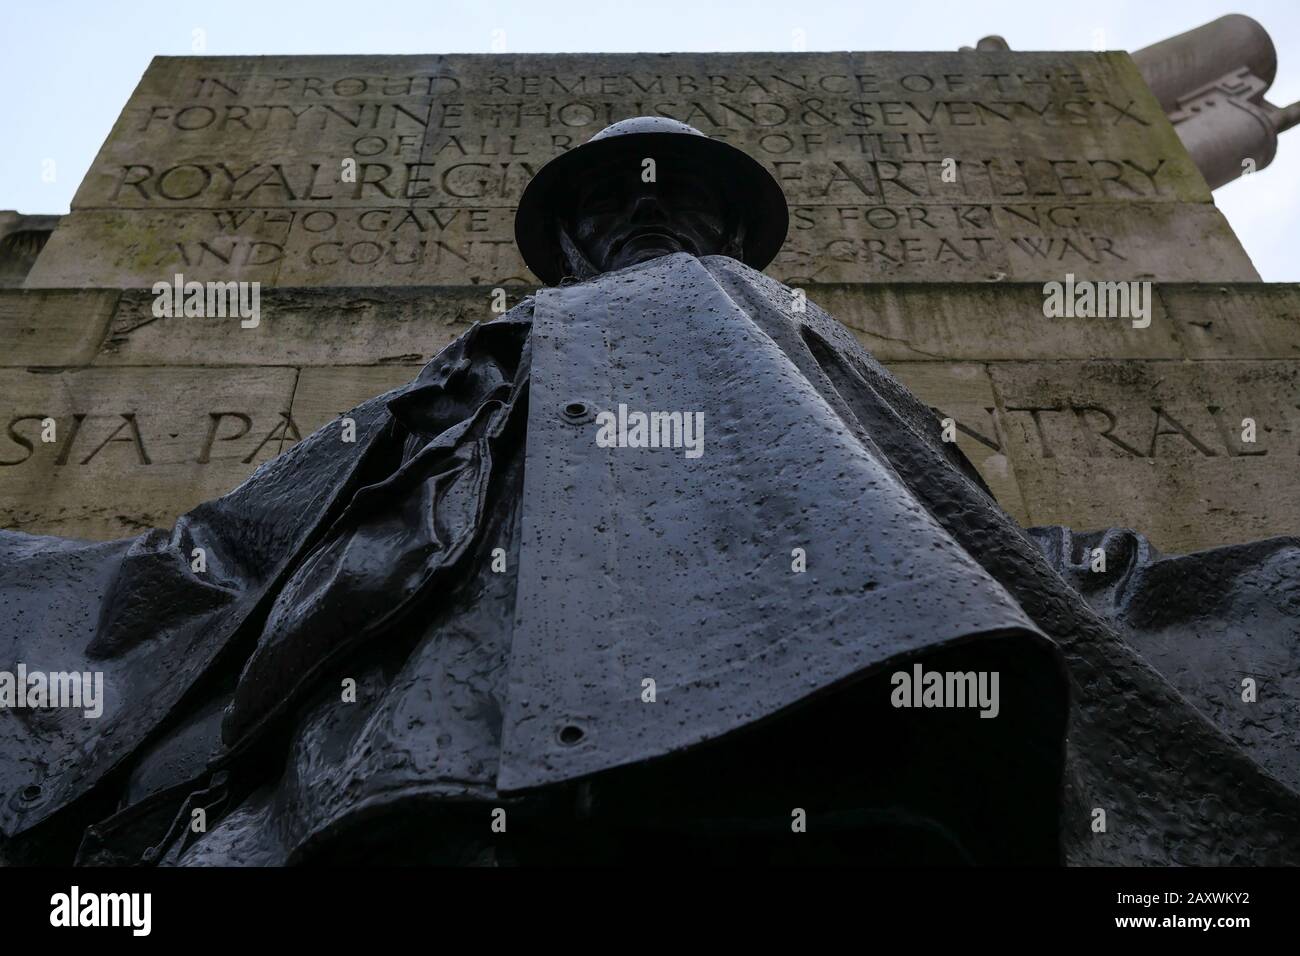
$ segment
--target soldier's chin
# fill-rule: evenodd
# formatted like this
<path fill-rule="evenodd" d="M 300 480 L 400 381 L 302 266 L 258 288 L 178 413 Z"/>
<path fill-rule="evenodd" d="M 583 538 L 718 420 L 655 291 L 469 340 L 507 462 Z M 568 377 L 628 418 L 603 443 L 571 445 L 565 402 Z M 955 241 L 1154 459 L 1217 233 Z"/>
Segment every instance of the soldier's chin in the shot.
<path fill-rule="evenodd" d="M 682 244 L 667 237 L 653 235 L 631 239 L 619 250 L 614 268 L 626 267 L 683 251 Z"/>

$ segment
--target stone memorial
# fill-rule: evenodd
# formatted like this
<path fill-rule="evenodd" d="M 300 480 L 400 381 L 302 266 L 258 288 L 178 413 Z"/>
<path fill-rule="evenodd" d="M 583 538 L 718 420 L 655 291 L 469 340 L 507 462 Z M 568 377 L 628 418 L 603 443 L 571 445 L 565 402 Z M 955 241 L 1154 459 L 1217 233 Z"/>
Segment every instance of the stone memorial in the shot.
<path fill-rule="evenodd" d="M 235 278 L 282 286 L 535 284 L 513 245 L 513 212 L 522 188 L 541 165 L 618 119 L 645 114 L 675 117 L 762 160 L 775 175 L 790 202 L 793 227 L 771 274 L 797 284 L 841 282 L 1037 280 L 1075 276 L 1173 281 L 1249 281 L 1258 277 L 1155 99 L 1127 55 L 1031 53 L 811 54 L 481 55 L 410 57 L 161 57 L 154 60 L 100 152 L 26 287 L 144 287 L 176 271 L 198 280 Z"/>
<path fill-rule="evenodd" d="M 1287 486 L 1300 445 L 1288 363 L 1296 358 L 1297 288 L 1262 284 L 1167 117 L 1182 90 L 1239 60 L 1270 83 L 1277 60 L 1260 29 L 1228 19 L 1194 48 L 1228 51 L 1184 77 L 1157 46 L 1138 55 L 1158 96 L 1125 53 L 1019 53 L 1003 49 L 925 54 L 538 55 L 395 57 L 158 57 L 149 68 L 62 219 L 17 291 L 0 290 L 0 328 L 13 346 L 0 354 L 0 522 L 19 529 L 105 539 L 169 521 L 377 388 L 398 383 L 473 322 L 494 318 L 495 288 L 513 305 L 537 284 L 513 245 L 512 221 L 520 190 L 540 166 L 615 119 L 647 111 L 678 118 L 753 155 L 777 177 L 790 202 L 791 231 L 769 274 L 807 289 L 930 404 L 959 423 L 959 441 L 1018 521 L 1133 524 L 1166 549 L 1185 550 L 1300 530 L 1300 505 Z M 1105 319 L 1044 320 L 1041 284 L 1070 276 L 1152 281 L 1154 319 L 1147 329 Z M 261 282 L 263 328 L 151 312 L 153 284 L 185 279 Z M 1073 396 L 1062 383 L 1094 377 L 1095 362 L 1122 363 L 1133 375 L 1111 375 Z M 37 442 L 43 418 L 53 417 L 76 448 Z M 1243 418 L 1256 421 L 1256 443 L 1240 446 Z"/>
<path fill-rule="evenodd" d="M 1263 283 L 1210 194 L 1247 165 L 1266 166 L 1296 112 L 1262 100 L 1277 63 L 1254 21 L 1231 17 L 1139 53 L 1021 53 L 991 40 L 962 52 L 156 58 L 60 219 L 31 224 L 9 247 L 0 313 L 0 587 L 16 596 L 15 649 L 48 631 L 70 659 L 100 662 L 115 688 L 104 731 L 88 741 L 61 719 L 0 734 L 6 776 L 41 768 L 0 804 L 0 853 L 25 863 L 70 840 L 80 863 L 500 862 L 609 861 L 652 817 L 676 850 L 711 859 L 1010 863 L 1296 863 L 1295 793 L 1293 636 L 1277 584 L 1295 573 L 1300 526 L 1300 286 Z M 890 786 L 839 772 L 828 750 L 792 746 L 845 721 L 843 684 L 914 663 L 917 708 L 925 665 L 994 666 L 1008 678 L 1005 717 L 986 735 L 938 718 L 925 769 Z M 574 440 L 605 406 L 619 408 L 617 443 L 628 433 L 622 395 L 665 398 L 705 409 L 723 451 L 697 468 L 629 467 Z M 790 796 L 745 784 L 755 749 L 783 753 L 789 778 L 814 788 L 849 848 L 817 838 L 792 857 L 763 821 Z M 687 791 L 711 758 L 728 765 L 744 838 L 682 838 L 721 811 L 702 797 L 655 808 L 636 795 L 653 760 Z M 783 600 L 794 531 L 831 551 L 799 603 Z M 372 630 L 395 642 L 358 665 L 349 712 L 321 679 Z M 482 839 L 466 816 L 498 801 L 532 820 L 502 848 Z M 643 670 L 655 673 L 689 716 L 670 727 L 635 702 Z M 638 141 L 680 179 L 607 182 Z M 1204 675 L 1241 669 L 1271 683 L 1257 711 Z M 940 798 L 938 767 L 980 778 L 980 811 Z M 914 725 L 883 705 L 873 760 L 890 762 Z M 426 802 L 439 824 L 423 830 L 400 810 L 373 825 L 391 795 Z M 672 581 L 687 597 L 669 607 L 633 571 Z M 269 728 L 288 742 L 273 774 L 262 758 Z M 1214 106 L 1224 93 L 1240 97 L 1255 127 Z M 221 823 L 200 839 L 183 832 L 197 810 Z M 85 799 L 108 791 L 119 809 L 94 817 Z M 1225 42 L 1216 57 L 1188 60 L 1206 39 Z M 50 586 L 68 597 L 38 621 Z M 1123 825 L 1095 828 L 1098 805 Z"/>

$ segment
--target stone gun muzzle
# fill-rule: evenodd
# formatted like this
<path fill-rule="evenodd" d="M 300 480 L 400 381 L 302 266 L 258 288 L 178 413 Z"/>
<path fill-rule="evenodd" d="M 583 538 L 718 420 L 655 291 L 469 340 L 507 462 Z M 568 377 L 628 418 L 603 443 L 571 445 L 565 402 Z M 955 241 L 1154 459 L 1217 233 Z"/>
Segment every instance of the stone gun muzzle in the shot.
<path fill-rule="evenodd" d="M 1276 154 L 1278 134 L 1300 123 L 1300 102 L 1279 108 L 1263 98 L 1275 78 L 1277 66 L 1276 50 L 1265 28 L 1248 16 L 1232 14 L 1134 52 L 1131 58 L 1165 111 L 1188 152 L 1212 189 L 1267 166 Z"/>

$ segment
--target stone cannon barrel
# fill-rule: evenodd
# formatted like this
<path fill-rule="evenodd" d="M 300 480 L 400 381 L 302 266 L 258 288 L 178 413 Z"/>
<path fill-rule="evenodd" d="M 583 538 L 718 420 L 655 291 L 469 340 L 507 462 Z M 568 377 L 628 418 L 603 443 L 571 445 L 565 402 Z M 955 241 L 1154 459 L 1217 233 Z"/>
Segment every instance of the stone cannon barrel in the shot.
<path fill-rule="evenodd" d="M 1132 53 L 1132 58 L 1142 76 L 1166 112 L 1175 110 L 1181 97 L 1214 82 L 1226 74 L 1243 67 L 1264 81 L 1265 88 L 1271 85 L 1276 74 L 1277 56 L 1270 36 L 1261 24 L 1246 15 L 1230 14 Z"/>
<path fill-rule="evenodd" d="M 1269 35 L 1260 24 L 1247 16 L 1232 14 L 1132 53 L 1134 63 L 1172 122 L 1182 142 L 1212 190 L 1271 163 L 1276 153 L 1278 133 L 1297 123 L 1297 105 L 1279 109 L 1263 99 L 1273 81 L 1277 70 L 1277 55 Z"/>

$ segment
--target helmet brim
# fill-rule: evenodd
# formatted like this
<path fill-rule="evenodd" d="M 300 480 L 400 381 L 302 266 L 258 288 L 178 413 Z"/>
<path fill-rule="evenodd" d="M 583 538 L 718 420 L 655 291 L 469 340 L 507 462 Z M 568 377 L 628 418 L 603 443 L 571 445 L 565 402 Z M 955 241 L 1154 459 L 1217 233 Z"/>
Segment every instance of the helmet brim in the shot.
<path fill-rule="evenodd" d="M 737 204 L 744 227 L 743 263 L 761 271 L 778 254 L 787 233 L 789 215 L 785 195 L 769 171 L 746 153 L 726 143 L 703 136 L 661 132 L 630 133 L 592 141 L 556 157 L 541 168 L 525 188 L 515 218 L 515 241 L 526 265 L 546 286 L 560 283 L 566 272 L 557 235 L 557 221 L 571 209 L 575 197 L 570 185 L 579 176 L 631 156 L 639 171 L 641 158 L 654 157 L 662 176 L 664 158 L 684 158 L 725 185 L 731 202 Z"/>

